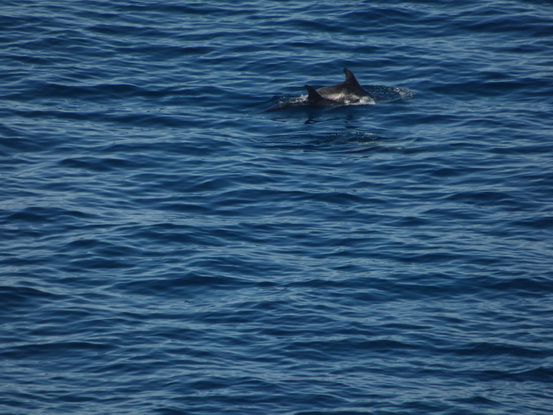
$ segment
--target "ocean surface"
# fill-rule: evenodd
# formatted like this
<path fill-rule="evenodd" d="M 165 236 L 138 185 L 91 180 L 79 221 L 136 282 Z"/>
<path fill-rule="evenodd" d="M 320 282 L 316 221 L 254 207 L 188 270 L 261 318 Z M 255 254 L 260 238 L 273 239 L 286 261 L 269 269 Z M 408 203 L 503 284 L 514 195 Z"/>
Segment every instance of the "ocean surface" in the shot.
<path fill-rule="evenodd" d="M 2 0 L 0 14 L 0 415 L 142 415 L 213 414 L 262 415 L 368 414 L 377 415 L 551 415 L 553 408 L 553 5 L 550 1 L 496 0 L 481 2 L 433 1 L 290 1 Z M 366 89 L 384 98 L 375 104 L 323 108 L 301 107 L 268 112 L 269 107 L 305 96 L 304 84 L 320 87 L 342 82 L 346 66 Z"/>

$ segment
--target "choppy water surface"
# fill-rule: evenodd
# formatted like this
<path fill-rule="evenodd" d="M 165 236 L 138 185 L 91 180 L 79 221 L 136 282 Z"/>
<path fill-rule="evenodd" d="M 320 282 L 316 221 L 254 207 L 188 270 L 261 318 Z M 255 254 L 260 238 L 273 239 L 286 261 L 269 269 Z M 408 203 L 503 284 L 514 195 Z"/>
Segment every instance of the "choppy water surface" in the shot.
<path fill-rule="evenodd" d="M 553 405 L 552 311 L 553 143 L 552 99 L 553 87 L 553 7 L 549 2 L 500 0 L 463 5 L 457 2 L 263 1 L 240 2 L 46 1 L 2 2 L 0 139 L 0 265 L 0 414 L 377 414 L 549 414 Z M 305 83 L 317 87 L 341 82 L 343 66 L 351 69 L 363 86 L 389 97 L 374 105 L 264 112 L 278 101 L 302 95 Z M 395 99 L 393 91 L 413 92 Z"/>

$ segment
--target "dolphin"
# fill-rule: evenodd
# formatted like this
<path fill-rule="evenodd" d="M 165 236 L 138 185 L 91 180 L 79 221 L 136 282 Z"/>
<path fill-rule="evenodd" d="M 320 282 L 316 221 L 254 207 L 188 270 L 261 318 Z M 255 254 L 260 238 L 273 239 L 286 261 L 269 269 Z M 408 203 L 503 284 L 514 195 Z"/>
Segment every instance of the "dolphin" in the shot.
<path fill-rule="evenodd" d="M 308 105 L 316 106 L 321 107 L 333 106 L 342 105 L 339 101 L 322 96 L 319 92 L 309 85 L 305 85 L 304 87 L 308 92 L 308 96 L 306 101 Z"/>
<path fill-rule="evenodd" d="M 331 99 L 321 96 L 312 86 L 306 85 L 303 87 L 307 90 L 308 94 L 307 98 L 302 98 L 294 99 L 290 101 L 286 102 L 282 102 L 266 110 L 268 112 L 293 108 L 298 107 L 334 107 L 338 106 L 343 105 L 342 102 Z"/>
<path fill-rule="evenodd" d="M 367 98 L 375 104 L 376 99 L 360 85 L 354 75 L 349 69 L 343 68 L 346 77 L 342 83 L 326 87 L 319 88 L 316 90 L 322 97 L 336 101 L 337 101 L 343 104 L 359 102 L 362 98 Z"/>
<path fill-rule="evenodd" d="M 333 107 L 358 103 L 364 100 L 368 104 L 374 104 L 376 101 L 375 97 L 365 90 L 359 83 L 352 72 L 345 67 L 343 70 L 346 76 L 345 80 L 341 83 L 326 87 L 315 89 L 308 85 L 303 86 L 308 91 L 308 95 L 306 99 L 292 101 L 279 104 L 268 109 L 267 111 L 274 111 L 283 109 L 287 109 L 295 107 Z"/>

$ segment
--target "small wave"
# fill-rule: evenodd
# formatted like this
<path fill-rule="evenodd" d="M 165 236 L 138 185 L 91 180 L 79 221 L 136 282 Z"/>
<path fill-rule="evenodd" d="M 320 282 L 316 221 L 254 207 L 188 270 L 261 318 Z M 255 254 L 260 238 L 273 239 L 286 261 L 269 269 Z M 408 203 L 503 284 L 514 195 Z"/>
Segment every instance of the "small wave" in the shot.
<path fill-rule="evenodd" d="M 375 97 L 377 102 L 387 103 L 388 102 L 394 102 L 408 100 L 414 98 L 414 93 L 410 90 L 406 88 L 399 87 L 385 86 L 378 85 L 376 86 L 370 86 L 366 87 L 367 91 Z"/>

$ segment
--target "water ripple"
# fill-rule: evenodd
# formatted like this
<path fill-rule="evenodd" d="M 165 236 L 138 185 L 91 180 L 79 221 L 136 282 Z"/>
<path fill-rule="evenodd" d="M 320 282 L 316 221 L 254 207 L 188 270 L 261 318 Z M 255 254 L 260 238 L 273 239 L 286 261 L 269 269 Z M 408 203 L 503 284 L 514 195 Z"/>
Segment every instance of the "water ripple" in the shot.
<path fill-rule="evenodd" d="M 54 4 L 9 1 L 3 6 L 0 111 L 0 176 L 3 182 L 0 204 L 0 298 L 2 371 L 0 413 L 33 414 L 83 413 L 94 414 L 354 414 L 547 414 L 551 405 L 551 241 L 551 111 L 550 6 L 544 2 L 495 1 L 474 5 L 445 2 L 429 5 L 405 1 L 390 5 L 349 2 L 208 2 L 184 4 L 95 0 Z M 303 84 L 330 85 L 342 80 L 342 67 L 348 67 L 378 100 L 377 104 L 264 113 L 278 101 L 303 94 Z"/>

